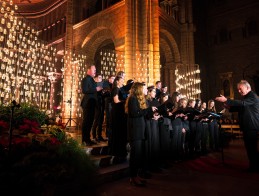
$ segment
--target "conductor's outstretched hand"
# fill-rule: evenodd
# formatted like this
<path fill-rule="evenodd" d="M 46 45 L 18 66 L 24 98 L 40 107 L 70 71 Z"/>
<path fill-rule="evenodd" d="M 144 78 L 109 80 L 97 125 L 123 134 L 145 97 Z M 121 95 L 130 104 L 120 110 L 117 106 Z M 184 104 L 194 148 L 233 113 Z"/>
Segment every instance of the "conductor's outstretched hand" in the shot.
<path fill-rule="evenodd" d="M 216 101 L 223 102 L 223 103 L 227 101 L 227 98 L 225 96 L 221 95 L 220 96 L 215 98 Z"/>

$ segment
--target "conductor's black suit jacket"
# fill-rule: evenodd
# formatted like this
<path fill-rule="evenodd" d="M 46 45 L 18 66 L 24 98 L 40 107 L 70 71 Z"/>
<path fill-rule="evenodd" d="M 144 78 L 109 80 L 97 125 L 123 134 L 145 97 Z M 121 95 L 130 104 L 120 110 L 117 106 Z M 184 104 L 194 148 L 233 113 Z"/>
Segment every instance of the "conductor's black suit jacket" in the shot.
<path fill-rule="evenodd" d="M 249 93 L 245 95 L 243 100 L 235 100 L 227 99 L 227 105 L 230 106 L 230 112 L 238 112 L 240 129 L 243 131 L 256 130 L 258 130 L 259 132 L 259 97 L 252 91 L 249 92 Z"/>

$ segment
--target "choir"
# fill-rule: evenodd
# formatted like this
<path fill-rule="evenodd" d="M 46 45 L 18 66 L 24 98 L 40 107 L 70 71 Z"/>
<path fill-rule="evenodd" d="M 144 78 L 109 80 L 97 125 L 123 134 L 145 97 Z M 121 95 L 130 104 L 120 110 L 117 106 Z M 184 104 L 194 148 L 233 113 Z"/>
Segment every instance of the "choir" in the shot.
<path fill-rule="evenodd" d="M 143 83 L 128 80 L 126 85 L 124 85 L 125 72 L 120 72 L 115 76 L 111 76 L 114 80 L 113 85 L 107 85 L 105 88 L 105 93 L 99 93 L 99 95 L 105 95 L 105 100 L 109 94 L 109 108 L 106 104 L 106 109 L 101 110 L 110 118 L 101 118 L 101 122 L 106 130 L 106 135 L 110 149 L 109 153 L 114 156 L 114 163 L 122 162 L 126 160 L 129 154 L 130 166 L 131 183 L 137 186 L 145 186 L 143 178 L 149 178 L 152 171 L 158 171 L 167 165 L 168 160 L 176 162 L 197 157 L 198 156 L 207 154 L 208 152 L 219 151 L 219 124 L 220 118 L 216 115 L 215 104 L 213 100 L 209 100 L 208 104 L 199 99 L 189 99 L 178 92 L 169 93 L 166 85 L 162 85 L 162 81 L 157 81 L 155 86 L 147 86 Z M 92 135 L 96 137 L 95 129 Z"/>

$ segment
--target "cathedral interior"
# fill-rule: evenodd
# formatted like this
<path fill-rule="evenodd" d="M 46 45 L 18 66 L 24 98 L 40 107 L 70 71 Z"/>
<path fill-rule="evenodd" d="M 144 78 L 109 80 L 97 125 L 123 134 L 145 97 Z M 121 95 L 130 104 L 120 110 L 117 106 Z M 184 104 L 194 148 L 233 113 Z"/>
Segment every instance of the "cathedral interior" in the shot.
<path fill-rule="evenodd" d="M 209 122 L 194 123 L 195 131 L 187 133 L 182 123 L 172 126 L 169 118 L 159 118 L 152 134 L 148 138 L 148 123 L 139 123 L 131 129 L 139 133 L 137 126 L 143 127 L 143 138 L 139 139 L 146 154 L 157 155 L 148 160 L 148 166 L 161 161 L 161 165 L 152 172 L 153 177 L 135 185 L 129 175 L 132 146 L 128 142 L 114 148 L 125 152 L 122 157 L 111 152 L 111 144 L 116 136 L 115 126 L 110 125 L 111 130 L 107 130 L 107 117 L 98 124 L 97 135 L 91 130 L 92 140 L 83 136 L 85 129 L 84 120 L 95 116 L 90 110 L 82 110 L 80 104 L 83 97 L 81 82 L 86 75 L 88 65 L 95 65 L 98 73 L 105 79 L 121 71 L 125 72 L 125 83 L 129 80 L 143 82 L 150 87 L 160 80 L 167 88 L 171 96 L 176 90 L 188 98 L 199 99 L 208 104 L 220 94 L 232 99 L 240 99 L 236 84 L 245 78 L 251 85 L 252 89 L 259 96 L 259 0 L 253 0 L 31 0 L 0 0 L 0 178 L 0 195 L 12 195 L 24 193 L 28 195 L 137 195 L 199 195 L 258 195 L 258 167 L 252 171 L 248 167 L 247 146 L 254 151 L 254 128 L 251 136 L 244 137 L 237 120 L 238 116 L 228 111 L 224 114 L 232 119 L 224 122 L 220 115 L 213 112 L 207 112 L 217 118 L 209 129 Z M 126 138 L 126 122 L 114 117 L 115 124 L 123 124 L 117 130 L 125 133 L 123 137 L 117 135 L 118 144 Z M 34 109 L 39 111 L 43 126 L 34 121 L 34 117 L 38 115 Z M 27 113 L 22 104 L 29 104 L 34 107 Z M 222 110 L 223 103 L 215 102 L 218 113 Z M 147 189 L 136 188 L 148 181 Z M 198 124 L 203 132 L 197 135 Z M 14 115 L 14 107 L 21 109 Z M 248 119 L 254 119 L 254 115 L 250 115 Z M 105 111 L 103 117 L 110 113 Z M 144 153 L 140 159 L 145 159 Z M 24 123 L 18 124 L 19 119 Z M 157 150 L 151 149 L 156 145 Z"/>
<path fill-rule="evenodd" d="M 206 1 L 195 0 L 86 0 L 0 0 L 1 17 L 0 28 L 0 61 L 1 67 L 0 74 L 1 80 L 0 85 L 1 103 L 6 103 L 12 101 L 33 103 L 44 109 L 56 115 L 59 111 L 63 118 L 68 118 L 71 112 L 73 118 L 81 118 L 80 102 L 82 97 L 80 90 L 81 79 L 85 76 L 87 65 L 92 64 L 96 65 L 97 71 L 107 78 L 119 71 L 125 71 L 127 79 L 144 82 L 148 85 L 154 85 L 156 81 L 160 81 L 167 86 L 170 93 L 178 91 L 190 98 L 200 98 L 205 101 L 212 99 L 220 94 L 233 98 L 239 97 L 235 84 L 242 79 L 248 80 L 251 84 L 253 90 L 259 93 L 259 67 L 259 31 L 258 26 L 259 16 L 258 12 L 259 4 L 258 0 L 210 0 Z"/>

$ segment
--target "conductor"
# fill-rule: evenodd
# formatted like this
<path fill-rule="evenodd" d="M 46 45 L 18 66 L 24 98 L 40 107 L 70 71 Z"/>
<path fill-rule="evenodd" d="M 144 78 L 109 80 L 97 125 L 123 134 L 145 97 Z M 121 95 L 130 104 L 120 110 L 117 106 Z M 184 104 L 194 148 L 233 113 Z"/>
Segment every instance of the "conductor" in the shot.
<path fill-rule="evenodd" d="M 257 133 L 259 132 L 259 98 L 256 93 L 252 91 L 249 83 L 245 80 L 241 80 L 237 85 L 238 91 L 243 98 L 242 100 L 232 100 L 222 95 L 220 97 L 216 97 L 215 100 L 226 104 L 226 107 L 228 107 L 230 112 L 238 112 L 239 122 L 240 128 L 243 133 L 243 138 L 249 161 L 249 165 L 248 172 L 259 172 L 259 158 Z"/>

